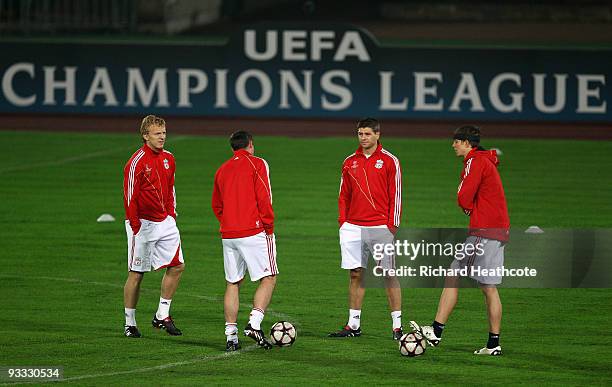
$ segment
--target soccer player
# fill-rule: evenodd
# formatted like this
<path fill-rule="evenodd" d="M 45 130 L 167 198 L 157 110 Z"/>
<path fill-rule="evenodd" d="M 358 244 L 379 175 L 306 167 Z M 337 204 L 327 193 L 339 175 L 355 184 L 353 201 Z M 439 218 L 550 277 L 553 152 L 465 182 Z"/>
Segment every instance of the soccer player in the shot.
<path fill-rule="evenodd" d="M 274 231 L 274 216 L 268 164 L 264 159 L 254 156 L 255 151 L 251 134 L 245 131 L 237 131 L 230 136 L 230 144 L 234 154 L 215 173 L 212 200 L 212 210 L 219 221 L 223 248 L 226 289 L 224 300 L 226 351 L 234 351 L 240 348 L 237 325 L 240 287 L 247 269 L 252 282 L 259 281 L 259 285 L 254 295 L 253 306 L 244 334 L 256 341 L 259 346 L 268 349 L 272 346 L 267 340 L 261 327 L 266 309 L 269 304 L 275 287 L 278 271 L 276 261 L 276 249 Z"/>
<path fill-rule="evenodd" d="M 357 134 L 359 146 L 356 152 L 347 157 L 343 162 L 338 203 L 339 207 L 339 234 L 342 260 L 341 267 L 349 271 L 349 317 L 346 326 L 338 331 L 330 333 L 329 337 L 356 337 L 361 335 L 360 323 L 362 303 L 365 291 L 362 285 L 363 269 L 367 268 L 367 256 L 362 249 L 362 243 L 371 246 L 375 239 L 383 243 L 392 243 L 400 223 L 401 209 L 401 190 L 402 185 L 399 159 L 382 147 L 380 141 L 380 124 L 376 119 L 367 118 L 357 122 Z M 395 277 L 385 277 L 385 284 L 392 322 L 392 337 L 397 341 L 402 335 L 401 312 L 401 290 Z M 378 264 L 387 269 L 394 267 L 394 256 L 385 256 Z"/>
<path fill-rule="evenodd" d="M 166 127 L 164 119 L 149 114 L 141 121 L 140 132 L 144 145 L 131 156 L 124 168 L 124 204 L 126 215 L 125 223 L 128 245 L 128 276 L 124 288 L 125 326 L 124 334 L 128 337 L 139 338 L 141 334 L 137 327 L 135 315 L 142 280 L 145 272 L 166 268 L 161 284 L 161 295 L 157 311 L 153 317 L 152 323 L 153 327 L 166 330 L 169 335 L 178 336 L 182 334 L 175 324 L 169 313 L 171 303 L 184 269 L 184 262 L 179 231 L 176 224 L 176 199 L 174 186 L 175 176 L 175 160 L 173 155 L 164 148 L 166 137 Z"/>
<path fill-rule="evenodd" d="M 452 145 L 457 156 L 463 158 L 463 167 L 457 195 L 459 207 L 470 217 L 469 234 L 465 246 L 471 245 L 472 255 L 460 260 L 455 258 L 451 265 L 451 269 L 479 267 L 483 269 L 492 270 L 503 267 L 504 261 L 504 247 L 508 239 L 510 226 L 504 190 L 497 168 L 499 161 L 494 150 L 487 151 L 480 146 L 481 132 L 477 126 L 467 125 L 456 128 Z M 484 348 L 474 351 L 475 355 L 501 355 L 500 337 L 502 306 L 496 285 L 502 283 L 502 278 L 498 276 L 483 276 L 475 273 L 469 276 L 477 281 L 485 297 L 489 326 L 489 334 L 487 344 Z M 459 277 L 448 276 L 445 281 L 445 287 L 441 295 L 435 319 L 431 326 L 420 327 L 413 321 L 409 322 L 414 330 L 421 330 L 430 345 L 435 346 L 440 343 L 445 325 L 457 302 L 458 296 Z"/>

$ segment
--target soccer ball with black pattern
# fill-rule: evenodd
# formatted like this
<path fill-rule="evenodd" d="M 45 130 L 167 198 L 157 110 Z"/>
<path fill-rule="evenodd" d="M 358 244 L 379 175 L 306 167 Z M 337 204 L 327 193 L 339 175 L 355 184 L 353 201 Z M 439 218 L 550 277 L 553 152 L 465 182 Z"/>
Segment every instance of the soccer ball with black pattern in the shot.
<path fill-rule="evenodd" d="M 271 343 L 278 346 L 283 347 L 290 346 L 296 341 L 297 332 L 294 326 L 289 322 L 285 321 L 281 321 L 274 324 L 271 329 L 270 334 Z"/>
<path fill-rule="evenodd" d="M 414 357 L 419 356 L 425 353 L 426 347 L 426 341 L 420 333 L 415 331 L 412 331 L 402 336 L 399 341 L 399 350 L 402 356 Z"/>

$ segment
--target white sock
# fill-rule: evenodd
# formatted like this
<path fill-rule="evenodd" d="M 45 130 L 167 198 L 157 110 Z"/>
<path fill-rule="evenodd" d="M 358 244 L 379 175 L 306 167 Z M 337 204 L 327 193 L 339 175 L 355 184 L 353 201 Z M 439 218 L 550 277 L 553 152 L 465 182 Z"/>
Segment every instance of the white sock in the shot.
<path fill-rule="evenodd" d="M 249 323 L 253 329 L 260 330 L 261 328 L 261 321 L 262 323 L 264 317 L 264 313 L 263 310 L 257 308 L 253 308 L 250 314 L 249 321 Z"/>
<path fill-rule="evenodd" d="M 349 318 L 348 323 L 347 325 L 353 329 L 358 329 L 360 326 L 360 322 L 361 310 L 349 309 Z"/>
<path fill-rule="evenodd" d="M 136 309 L 128 308 L 124 308 L 125 314 L 125 325 L 128 326 L 137 326 L 135 316 Z"/>
<path fill-rule="evenodd" d="M 230 323 L 226 322 L 225 325 L 225 331 L 226 339 L 229 343 L 229 341 L 238 342 L 238 337 L 237 332 L 238 334 L 237 324 L 235 323 Z"/>
<path fill-rule="evenodd" d="M 172 300 L 160 297 L 160 299 L 157 312 L 156 313 L 156 317 L 157 319 L 162 320 L 168 317 L 169 313 L 170 307 Z"/>
<path fill-rule="evenodd" d="M 394 311 L 392 312 L 391 313 L 392 322 L 393 326 L 393 329 L 398 329 L 402 327 L 401 318 L 401 311 Z"/>

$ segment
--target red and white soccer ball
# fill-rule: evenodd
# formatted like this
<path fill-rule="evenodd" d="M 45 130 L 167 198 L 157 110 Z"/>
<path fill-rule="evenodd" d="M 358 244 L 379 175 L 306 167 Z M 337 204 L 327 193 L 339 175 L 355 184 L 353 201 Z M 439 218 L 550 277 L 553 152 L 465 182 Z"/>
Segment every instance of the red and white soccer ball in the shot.
<path fill-rule="evenodd" d="M 297 332 L 294 326 L 289 322 L 285 321 L 281 321 L 274 324 L 271 329 L 270 334 L 271 343 L 278 346 L 282 347 L 291 346 L 295 341 L 297 336 Z"/>
<path fill-rule="evenodd" d="M 414 357 L 419 356 L 425 353 L 426 347 L 426 341 L 421 334 L 413 330 L 412 332 L 405 334 L 400 338 L 399 343 L 399 350 L 402 356 Z"/>

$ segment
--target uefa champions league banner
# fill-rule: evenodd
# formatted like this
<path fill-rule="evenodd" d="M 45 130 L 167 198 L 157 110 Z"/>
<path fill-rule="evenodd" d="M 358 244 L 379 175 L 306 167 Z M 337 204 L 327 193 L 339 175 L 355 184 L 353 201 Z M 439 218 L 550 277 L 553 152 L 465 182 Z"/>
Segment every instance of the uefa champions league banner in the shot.
<path fill-rule="evenodd" d="M 143 114 L 232 117 L 278 117 L 317 118 L 374 116 L 380 118 L 413 119 L 505 120 L 610 122 L 612 55 L 611 51 L 549 49 L 415 48 L 381 46 L 368 32 L 350 26 L 297 24 L 261 24 L 236 31 L 224 45 L 184 44 L 156 44 L 25 42 L 1 41 L 0 74 L 1 79 L 0 112 L 20 113 Z"/>

